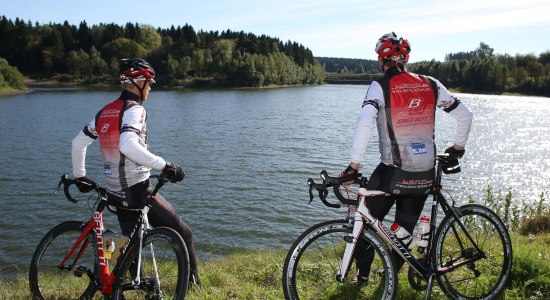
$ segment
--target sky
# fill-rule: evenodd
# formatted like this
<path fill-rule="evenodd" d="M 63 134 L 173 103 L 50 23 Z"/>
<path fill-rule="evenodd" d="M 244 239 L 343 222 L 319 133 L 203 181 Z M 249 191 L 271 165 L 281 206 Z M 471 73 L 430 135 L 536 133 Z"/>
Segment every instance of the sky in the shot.
<path fill-rule="evenodd" d="M 314 56 L 368 59 L 377 59 L 374 47 L 379 37 L 392 31 L 407 39 L 411 45 L 410 62 L 435 59 L 442 62 L 446 54 L 473 51 L 483 42 L 493 48 L 495 54 L 532 54 L 537 55 L 550 50 L 550 0 L 448 0 L 444 1 L 426 0 L 396 0 L 392 1 L 376 0 L 235 0 L 231 1 L 215 0 L 190 1 L 186 0 L 127 1 L 29 0 L 0 0 L 0 14 L 13 21 L 17 18 L 41 24 L 68 22 L 77 26 L 84 20 L 89 26 L 104 23 L 115 23 L 124 26 L 127 22 L 150 25 L 156 28 L 168 28 L 189 24 L 197 31 L 242 31 L 259 35 L 263 34 L 280 40 L 296 42 L 310 49 Z"/>

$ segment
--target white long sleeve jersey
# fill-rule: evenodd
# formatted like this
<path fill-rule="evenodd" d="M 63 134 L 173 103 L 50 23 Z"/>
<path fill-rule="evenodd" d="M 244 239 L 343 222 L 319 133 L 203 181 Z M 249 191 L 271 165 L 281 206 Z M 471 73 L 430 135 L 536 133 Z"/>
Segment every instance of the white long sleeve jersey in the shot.
<path fill-rule="evenodd" d="M 435 107 L 442 109 L 453 117 L 457 123 L 455 139 L 455 145 L 466 146 L 471 126 L 473 115 L 469 108 L 462 103 L 453 95 L 437 80 L 431 77 L 417 75 L 413 73 L 402 73 L 391 78 L 402 77 L 386 85 L 386 93 L 392 95 L 385 99 L 384 88 L 378 81 L 373 81 L 369 87 L 360 112 L 358 118 L 352 146 L 351 157 L 351 162 L 362 163 L 367 147 L 376 122 L 378 128 L 380 153 L 382 163 L 389 165 L 395 165 L 408 171 L 423 171 L 433 167 L 435 154 L 434 135 Z M 437 86 L 437 97 L 434 104 L 428 100 L 433 92 L 433 83 Z M 391 110 L 385 104 L 393 102 Z M 419 104 L 428 103 L 424 108 Z"/>
<path fill-rule="evenodd" d="M 150 176 L 150 169 L 162 170 L 167 163 L 164 159 L 151 153 L 148 149 L 147 140 L 146 111 L 138 102 L 129 99 L 123 100 L 124 92 L 121 97 L 103 108 L 89 124 L 75 136 L 72 142 L 72 156 L 73 174 L 76 178 L 86 176 L 85 160 L 87 148 L 95 139 L 99 138 L 100 144 L 100 149 L 103 159 L 103 172 L 106 178 L 107 188 L 112 191 L 120 191 L 145 180 Z"/>

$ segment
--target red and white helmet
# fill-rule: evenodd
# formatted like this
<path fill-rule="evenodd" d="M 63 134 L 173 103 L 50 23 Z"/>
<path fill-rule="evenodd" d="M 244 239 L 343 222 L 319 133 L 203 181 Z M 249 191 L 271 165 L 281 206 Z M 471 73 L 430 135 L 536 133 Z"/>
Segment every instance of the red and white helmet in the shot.
<path fill-rule="evenodd" d="M 409 42 L 407 40 L 397 36 L 394 32 L 390 32 L 392 33 L 385 34 L 381 37 L 378 40 L 375 47 L 375 51 L 378 55 L 386 60 L 390 60 L 403 63 L 407 63 L 409 58 L 409 54 L 411 50 Z"/>
<path fill-rule="evenodd" d="M 119 80 L 122 82 L 127 82 L 129 83 L 135 80 L 151 80 L 154 84 L 155 72 L 152 66 L 146 61 L 140 58 L 128 58 L 124 59 L 121 59 L 119 65 Z"/>

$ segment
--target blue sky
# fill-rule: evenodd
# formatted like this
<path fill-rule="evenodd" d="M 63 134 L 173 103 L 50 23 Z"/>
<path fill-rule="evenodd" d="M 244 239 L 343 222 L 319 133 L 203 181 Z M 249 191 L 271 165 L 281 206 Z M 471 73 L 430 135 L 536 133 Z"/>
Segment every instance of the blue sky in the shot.
<path fill-rule="evenodd" d="M 219 0 L 187 1 L 167 0 L 146 1 L 140 0 L 127 1 L 29 0 L 0 0 L 0 14 L 15 21 L 16 16 L 24 20 L 43 24 L 68 22 L 76 26 L 84 19 L 88 25 L 103 23 L 115 23 L 123 25 L 128 22 L 151 25 L 160 28 L 189 24 L 197 31 L 220 31 L 226 30 L 250 32 L 259 35 L 264 34 L 285 41 L 295 41 L 310 49 L 317 56 L 375 59 L 374 46 L 380 35 L 393 31 L 408 39 L 412 47 L 411 62 L 434 59 L 443 61 L 445 54 L 473 50 L 478 47 L 480 42 L 485 42 L 499 54 L 539 54 L 550 49 L 550 0 L 463 0 L 459 1 L 411 0 L 378 1 L 364 0 L 242 0 L 225 1 Z"/>

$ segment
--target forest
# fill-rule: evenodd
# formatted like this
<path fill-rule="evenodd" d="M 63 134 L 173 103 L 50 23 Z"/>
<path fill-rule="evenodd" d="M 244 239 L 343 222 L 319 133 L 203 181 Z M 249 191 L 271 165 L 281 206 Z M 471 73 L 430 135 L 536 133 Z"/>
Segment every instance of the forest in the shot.
<path fill-rule="evenodd" d="M 433 60 L 407 64 L 410 71 L 435 77 L 449 88 L 456 89 L 464 92 L 491 93 L 499 94 L 506 93 L 514 93 L 532 95 L 550 96 L 550 50 L 537 56 L 533 54 L 517 54 L 513 56 L 508 54 L 495 54 L 493 48 L 481 41 L 478 48 L 472 51 L 447 54 L 443 62 Z M 377 61 L 356 59 L 315 57 L 327 72 L 339 73 L 336 78 L 344 78 L 343 82 L 352 82 L 354 77 L 360 82 L 368 82 L 377 76 L 381 71 Z M 332 77 L 327 73 L 327 77 Z"/>
<path fill-rule="evenodd" d="M 78 26 L 69 24 L 66 20 L 63 24 L 33 24 L 17 18 L 13 21 L 4 16 L 0 17 L 0 57 L 23 74 L 34 79 L 53 78 L 60 80 L 94 83 L 111 83 L 118 70 L 118 60 L 127 57 L 143 57 L 155 67 L 158 83 L 168 85 L 175 85 L 193 82 L 198 84 L 258 87 L 272 85 L 322 84 L 323 72 L 319 63 L 314 60 L 311 50 L 296 42 L 289 41 L 283 42 L 278 39 L 264 35 L 258 36 L 251 33 L 226 31 L 196 31 L 189 25 L 161 29 L 146 25 L 128 23 L 122 26 L 113 23 L 88 26 L 84 20 Z"/>
<path fill-rule="evenodd" d="M 63 24 L 36 24 L 16 18 L 14 22 L 3 15 L 0 19 L 0 89 L 6 86 L 17 89 L 24 87 L 25 77 L 35 80 L 54 80 L 64 82 L 114 84 L 118 69 L 118 59 L 126 57 L 143 57 L 154 66 L 157 73 L 157 82 L 165 86 L 210 86 L 252 87 L 331 83 L 368 83 L 381 74 L 381 70 L 376 60 L 324 57 L 314 57 L 312 51 L 297 42 L 289 41 L 283 42 L 277 38 L 249 33 L 229 31 L 195 31 L 191 24 L 163 29 L 141 24 L 128 23 L 123 26 L 112 23 L 89 26 L 84 20 L 78 26 L 69 24 L 66 20 Z M 466 92 L 491 93 L 499 94 L 510 93 L 550 96 L 550 50 L 540 54 L 495 54 L 493 48 L 483 42 L 473 51 L 447 54 L 443 62 L 432 60 L 408 64 L 410 71 L 433 76 L 450 88 Z"/>

